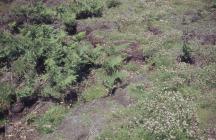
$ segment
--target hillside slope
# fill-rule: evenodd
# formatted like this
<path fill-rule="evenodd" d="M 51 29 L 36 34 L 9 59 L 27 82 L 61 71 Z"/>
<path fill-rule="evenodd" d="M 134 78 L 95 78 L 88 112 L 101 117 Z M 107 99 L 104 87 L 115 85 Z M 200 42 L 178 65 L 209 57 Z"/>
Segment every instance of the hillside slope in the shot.
<path fill-rule="evenodd" d="M 0 125 L 5 132 L 2 138 L 9 139 L 26 139 L 45 140 L 51 139 L 56 140 L 132 140 L 146 140 L 177 139 L 181 140 L 202 139 L 216 139 L 216 33 L 216 10 L 214 1 L 198 0 L 110 0 L 102 1 L 98 0 L 56 1 L 27 2 L 22 0 L 13 2 L 11 12 L 4 14 L 1 19 L 0 49 L 0 82 L 0 86 L 2 99 L 0 105 L 2 120 Z"/>

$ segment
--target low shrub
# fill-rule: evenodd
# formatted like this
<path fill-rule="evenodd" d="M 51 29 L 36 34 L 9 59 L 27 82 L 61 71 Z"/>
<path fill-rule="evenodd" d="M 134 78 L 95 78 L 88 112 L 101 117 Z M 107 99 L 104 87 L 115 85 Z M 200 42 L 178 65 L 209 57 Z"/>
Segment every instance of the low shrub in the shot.
<path fill-rule="evenodd" d="M 118 56 L 110 56 L 110 57 L 106 59 L 108 60 L 104 63 L 104 67 L 109 75 L 110 74 L 111 74 L 117 71 L 122 64 L 124 59 L 122 58 L 124 57 Z"/>
<path fill-rule="evenodd" d="M 20 34 L 16 37 L 9 33 L 4 33 L 0 39 L 0 43 L 3 49 L 1 49 L 0 54 L 0 60 L 2 67 L 8 67 L 9 70 L 12 70 L 15 76 L 19 77 L 20 81 L 20 85 L 16 91 L 16 95 L 19 97 L 32 96 L 30 95 L 38 94 L 44 96 L 51 96 L 57 98 L 62 96 L 62 91 L 72 85 L 77 81 L 79 76 L 83 76 L 82 68 L 86 66 L 93 66 L 96 60 L 99 55 L 100 49 L 92 49 L 92 46 L 86 43 L 69 41 L 67 45 L 63 43 L 66 36 L 66 33 L 62 30 L 55 30 L 52 26 L 46 25 L 30 25 L 32 26 L 27 26 L 22 29 Z M 7 60 L 10 65 L 7 66 L 3 60 Z"/>
<path fill-rule="evenodd" d="M 116 82 L 115 84 L 116 79 L 125 79 L 123 78 L 127 77 L 127 73 L 118 71 L 113 73 L 111 74 L 113 75 L 107 75 L 105 74 L 103 78 L 103 83 L 105 87 L 109 90 L 112 90 L 113 86 L 115 86 Z"/>
<path fill-rule="evenodd" d="M 74 5 L 73 3 L 72 7 L 76 13 L 76 19 L 85 19 L 91 17 L 101 17 L 103 13 L 102 14 L 104 6 L 104 2 L 100 0 L 81 0 L 77 1 Z"/>
<path fill-rule="evenodd" d="M 156 54 L 155 55 L 152 59 L 152 63 L 153 63 L 158 67 L 170 67 L 174 65 L 175 63 L 175 58 L 171 56 L 173 55 L 169 53 L 164 51 L 160 51 L 162 52 L 159 52 Z"/>
<path fill-rule="evenodd" d="M 18 22 L 28 22 L 38 24 L 43 23 L 50 24 L 54 21 L 55 11 L 52 9 L 46 6 L 40 1 L 33 4 L 30 4 L 22 5 L 18 7 L 16 7 L 13 11 L 13 15 Z"/>
<path fill-rule="evenodd" d="M 188 64 L 193 64 L 194 62 L 194 61 L 191 55 L 192 49 L 186 44 L 184 44 L 182 48 L 182 51 L 183 53 L 181 57 L 181 62 L 190 63 Z"/>
<path fill-rule="evenodd" d="M 117 118 L 120 119 L 122 114 L 125 120 L 117 122 L 124 122 L 109 128 L 107 131 L 106 129 L 98 139 L 111 139 L 116 137 L 121 139 L 125 136 L 125 139 L 140 139 L 140 138 L 160 140 L 161 139 L 195 139 L 199 138 L 199 130 L 197 126 L 198 124 L 197 119 L 195 115 L 195 107 L 193 103 L 188 99 L 184 98 L 180 92 L 176 91 L 167 91 L 166 88 L 162 89 L 156 89 L 149 91 L 143 90 L 140 86 L 137 88 L 135 87 L 131 92 L 136 94 L 139 99 L 138 103 L 136 104 L 135 108 L 129 108 L 122 112 L 117 115 Z"/>
<path fill-rule="evenodd" d="M 57 7 L 56 12 L 57 10 L 57 15 L 64 24 L 65 26 L 65 30 L 71 35 L 72 35 L 76 34 L 77 30 L 76 32 L 76 24 L 77 26 L 75 19 L 76 18 L 75 14 L 72 9 L 65 5 L 64 5 Z"/>

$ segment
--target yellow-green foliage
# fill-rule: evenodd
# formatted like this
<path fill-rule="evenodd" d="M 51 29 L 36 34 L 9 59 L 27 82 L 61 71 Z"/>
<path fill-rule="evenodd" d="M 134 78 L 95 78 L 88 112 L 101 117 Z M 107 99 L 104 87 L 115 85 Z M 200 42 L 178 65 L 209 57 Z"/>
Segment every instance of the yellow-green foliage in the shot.
<path fill-rule="evenodd" d="M 108 58 L 107 59 L 104 65 L 104 66 L 108 73 L 112 73 L 117 71 L 120 66 L 121 66 L 123 62 L 123 58 L 120 56 L 112 56 Z"/>
<path fill-rule="evenodd" d="M 12 97 L 14 89 L 13 86 L 12 88 L 10 84 L 6 83 L 1 83 L 0 86 L 0 98 L 1 96 L 0 101 L 0 111 L 3 110 L 5 110 L 9 105 L 11 101 L 12 103 L 11 95 Z"/>
<path fill-rule="evenodd" d="M 112 89 L 115 83 L 114 83 L 116 79 L 123 79 L 128 76 L 126 72 L 118 71 L 113 73 L 110 75 L 111 74 L 107 74 L 103 75 L 103 81 L 104 87 L 105 85 L 108 89 Z"/>
<path fill-rule="evenodd" d="M 59 106 L 53 106 L 42 115 L 36 118 L 34 118 L 34 125 L 35 123 L 37 129 L 42 133 L 50 133 L 54 131 L 56 126 L 59 124 L 64 117 L 67 111 L 65 107 Z"/>
<path fill-rule="evenodd" d="M 85 33 L 83 32 L 77 34 L 76 27 L 77 23 L 75 18 L 82 18 L 102 16 L 102 12 L 104 7 L 105 2 L 98 0 L 88 0 L 80 1 L 82 0 L 67 5 L 62 5 L 55 8 L 47 7 L 42 1 L 38 1 L 31 3 L 26 3 L 18 7 L 15 6 L 11 14 L 13 18 L 9 25 L 9 31 L 2 32 L 0 35 L 0 67 L 13 73 L 13 76 L 20 79 L 20 81 L 16 86 L 17 88 L 12 92 L 8 92 L 9 88 L 3 84 L 1 85 L 2 93 L 5 98 L 2 98 L 1 103 L 1 107 L 6 106 L 10 104 L 10 97 L 13 93 L 16 98 L 21 98 L 34 95 L 43 96 L 47 96 L 56 98 L 60 98 L 65 95 L 63 93 L 67 88 L 74 85 L 78 80 L 82 79 L 83 74 L 82 69 L 86 67 L 94 67 L 94 65 L 100 65 L 104 63 L 97 60 L 103 50 L 101 47 L 93 48 L 91 44 L 83 41 L 85 38 Z M 55 20 L 61 28 L 56 28 L 50 24 Z M 118 64 L 110 65 L 112 71 L 116 68 Z M 68 36 L 70 35 L 75 35 L 72 37 Z M 69 41 L 65 39 L 70 38 Z M 12 34 L 16 32 L 16 35 Z M 10 83 L 6 83 L 6 85 Z"/>
<path fill-rule="evenodd" d="M 86 101 L 91 101 L 97 99 L 98 99 L 107 95 L 108 94 L 106 89 L 103 85 L 99 84 L 95 84 L 97 85 L 93 85 L 87 88 L 82 95 L 82 96 L 85 102 Z"/>
<path fill-rule="evenodd" d="M 18 6 L 14 9 L 14 16 L 15 16 L 23 20 L 23 19 L 29 21 L 29 22 L 38 24 L 41 23 L 46 23 L 48 24 L 53 22 L 54 21 L 55 11 L 50 8 L 46 7 L 41 1 L 39 1 L 34 4 L 30 4 Z M 24 19 L 25 18 L 27 19 Z"/>
<path fill-rule="evenodd" d="M 104 6 L 104 1 L 98 0 L 79 0 L 71 5 L 72 9 L 76 12 L 76 18 L 79 19 L 83 19 L 91 17 L 101 17 L 103 13 L 102 14 Z"/>

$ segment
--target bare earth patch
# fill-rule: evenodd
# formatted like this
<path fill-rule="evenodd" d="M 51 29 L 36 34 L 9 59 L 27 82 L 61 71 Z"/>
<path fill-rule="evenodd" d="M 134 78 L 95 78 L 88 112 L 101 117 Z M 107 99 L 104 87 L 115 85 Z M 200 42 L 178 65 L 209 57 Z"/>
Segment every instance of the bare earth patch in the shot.
<path fill-rule="evenodd" d="M 100 131 L 104 128 L 108 121 L 111 115 L 119 109 L 123 107 L 125 107 L 129 106 L 132 102 L 132 100 L 123 89 L 120 89 L 115 92 L 115 95 L 104 98 L 99 99 L 85 104 L 82 104 L 74 108 L 73 110 L 65 119 L 54 133 L 35 140 L 50 140 L 48 139 L 57 140 L 61 139 L 64 140 L 93 140 L 99 135 Z"/>

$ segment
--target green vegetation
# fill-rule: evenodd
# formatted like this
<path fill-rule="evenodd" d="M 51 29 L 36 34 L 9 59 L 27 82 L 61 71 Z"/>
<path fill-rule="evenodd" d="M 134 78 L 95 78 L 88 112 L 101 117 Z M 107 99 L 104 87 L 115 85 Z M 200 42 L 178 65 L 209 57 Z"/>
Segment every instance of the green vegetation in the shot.
<path fill-rule="evenodd" d="M 96 123 L 102 121 L 109 123 L 100 128 L 101 132 L 96 139 L 119 140 L 157 140 L 170 139 L 183 140 L 208 139 L 211 128 L 210 120 L 215 121 L 216 111 L 216 97 L 215 93 L 216 87 L 216 59 L 215 34 L 216 30 L 214 22 L 214 8 L 208 10 L 209 5 L 201 0 L 193 0 L 181 1 L 177 0 L 169 1 L 160 0 L 154 1 L 128 0 L 123 1 L 119 0 L 78 0 L 63 2 L 58 5 L 53 6 L 41 1 L 26 2 L 19 6 L 15 6 L 9 15 L 1 18 L 6 22 L 0 34 L 0 125 L 7 122 L 6 117 L 13 106 L 20 102 L 25 106 L 29 97 L 37 97 L 38 101 L 54 101 L 58 103 L 39 115 L 31 114 L 26 117 L 28 123 L 40 132 L 47 134 L 55 131 L 68 110 L 59 104 L 66 104 L 75 100 L 79 102 L 97 102 L 102 98 L 110 100 L 118 108 L 107 113 L 110 118 L 103 118 Z M 87 117 L 83 111 L 83 118 L 89 118 L 88 126 L 92 125 L 91 114 Z M 134 101 L 129 105 L 128 101 L 127 95 Z M 99 117 L 104 115 L 97 111 L 94 115 Z M 103 106 L 109 109 L 102 101 L 98 103 Z M 118 90 L 124 93 L 115 96 Z M 109 98 L 104 98 L 110 95 L 114 95 Z"/>
<path fill-rule="evenodd" d="M 13 90 L 10 86 L 9 84 L 1 84 L 0 86 L 0 90 L 4 92 L 0 92 L 1 99 L 0 100 L 0 110 L 2 111 L 6 108 L 8 107 L 12 100 L 10 97 L 12 94 L 13 96 Z"/>
<path fill-rule="evenodd" d="M 110 8 L 116 7 L 122 4 L 121 3 L 119 0 L 108 0 L 107 3 L 107 7 Z"/>
<path fill-rule="evenodd" d="M 67 111 L 65 108 L 66 107 L 57 106 L 55 106 L 46 111 L 43 115 L 36 118 L 35 117 L 34 123 L 36 126 L 36 127 L 40 132 L 45 133 L 50 133 L 54 131 L 56 126 L 60 123 L 63 118 L 64 118 Z"/>
<path fill-rule="evenodd" d="M 0 34 L 0 58 L 1 76 L 6 78 L 1 83 L 0 89 L 1 89 L 0 95 L 2 96 L 0 103 L 0 112 L 9 109 L 11 105 L 17 101 L 23 101 L 24 98 L 33 96 L 45 98 L 53 98 L 64 102 L 65 92 L 66 90 L 74 86 L 79 81 L 83 79 L 85 72 L 97 65 L 102 65 L 108 72 L 114 72 L 119 68 L 122 61 L 121 55 L 116 59 L 114 56 L 110 57 L 111 62 L 107 61 L 101 54 L 107 56 L 114 53 L 111 46 L 105 49 L 101 47 L 93 48 L 91 44 L 85 40 L 86 33 L 84 32 L 77 33 L 76 29 L 77 23 L 76 19 L 102 16 L 102 12 L 105 6 L 105 2 L 92 0 L 88 0 L 84 1 L 78 1 L 67 5 L 63 4 L 54 8 L 46 6 L 42 1 L 36 1 L 32 3 L 25 3 L 20 6 L 15 6 L 11 13 L 11 19 L 9 19 L 9 28 Z M 83 96 L 86 101 L 89 101 L 106 95 L 106 88 L 101 84 L 101 88 L 94 88 L 94 87 L 87 89 Z M 54 21 L 58 24 L 59 28 L 53 27 Z"/>
<path fill-rule="evenodd" d="M 91 86 L 85 90 L 83 94 L 82 95 L 82 96 L 85 102 L 86 100 L 87 102 L 90 101 L 101 98 L 101 97 L 105 97 L 107 95 L 107 91 L 106 88 L 102 85 L 97 84 L 92 86 Z"/>
<path fill-rule="evenodd" d="M 36 2 L 36 5 L 27 4 L 17 8 L 13 11 L 12 15 L 19 19 L 22 19 L 22 23 L 18 23 L 15 21 L 11 24 L 12 32 L 16 29 L 17 36 L 15 36 L 8 31 L 2 32 L 0 35 L 0 42 L 1 46 L 0 57 L 1 62 L 0 63 L 2 70 L 13 72 L 13 80 L 18 79 L 20 80 L 19 84 L 15 86 L 9 86 L 8 82 L 3 83 L 1 86 L 3 97 L 1 100 L 1 108 L 4 107 L 12 102 L 9 96 L 14 95 L 17 99 L 33 95 L 49 97 L 60 98 L 64 96 L 62 92 L 69 87 L 74 84 L 81 78 L 80 71 L 87 66 L 92 66 L 97 63 L 96 60 L 99 56 L 100 48 L 92 49 L 92 45 L 82 40 L 86 34 L 80 33 L 73 37 L 68 36 L 67 32 L 70 34 L 75 34 L 76 23 L 75 18 L 76 18 L 72 8 L 61 6 L 55 10 L 47 7 L 41 2 Z M 83 1 L 77 3 L 80 11 L 77 13 L 83 12 L 87 9 L 93 12 L 100 10 L 99 3 L 98 1 Z M 54 27 L 50 25 L 55 20 L 61 20 L 65 26 L 65 30 L 52 28 Z M 25 25 L 25 21 L 30 24 Z M 81 7 L 84 5 L 90 7 Z M 66 40 L 68 37 L 70 41 Z"/>
<path fill-rule="evenodd" d="M 25 17 L 29 22 L 37 24 L 41 23 L 45 23 L 47 24 L 52 23 L 54 19 L 55 11 L 54 11 L 50 8 L 46 7 L 43 3 L 39 1 L 38 3 L 37 1 L 35 5 L 23 5 L 19 7 L 15 8 L 13 12 L 15 17 L 20 18 L 21 18 Z"/>
<path fill-rule="evenodd" d="M 129 75 L 125 72 L 120 71 L 116 72 L 111 75 L 107 74 L 109 75 L 105 74 L 103 77 L 103 82 L 104 86 L 108 88 L 110 91 L 113 87 L 114 85 L 115 87 L 115 81 L 118 79 L 122 80 L 128 76 Z"/>
<path fill-rule="evenodd" d="M 76 11 L 76 19 L 84 19 L 90 17 L 101 17 L 103 13 L 102 14 L 104 6 L 104 2 L 99 0 L 79 0 L 72 5 L 74 10 Z"/>
<path fill-rule="evenodd" d="M 108 73 L 113 73 L 114 72 L 120 67 L 123 60 L 124 59 L 120 56 L 114 57 L 115 56 L 108 58 L 104 66 Z"/>
<path fill-rule="evenodd" d="M 127 9 L 129 4 L 140 9 L 123 20 L 126 24 L 123 31 L 127 36 L 117 32 L 104 35 L 112 41 L 122 39 L 133 40 L 130 38 L 134 38 L 143 44 L 143 52 L 147 59 L 144 67 L 139 66 L 139 68 L 131 67 L 136 65 L 130 62 L 125 68 L 128 70 L 133 69 L 142 73 L 147 77 L 145 82 L 141 81 L 130 84 L 128 88 L 130 96 L 136 99 L 135 105 L 131 107 L 113 114 L 112 123 L 108 124 L 107 128 L 103 130 L 101 135 L 97 139 L 115 139 L 119 140 L 140 139 L 150 140 L 159 139 L 199 139 L 206 138 L 205 129 L 209 127 L 208 121 L 215 116 L 214 104 L 215 100 L 215 76 L 212 74 L 215 73 L 215 53 L 210 53 L 209 51 L 216 48 L 214 44 L 208 44 L 204 50 L 204 46 L 199 43 L 199 40 L 192 39 L 184 45 L 184 40 L 182 40 L 183 32 L 178 29 L 182 26 L 176 28 L 176 22 L 168 18 L 171 16 L 167 7 L 173 7 L 177 1 L 169 3 L 163 3 L 162 1 L 154 2 L 144 2 L 141 4 L 138 2 L 133 3 L 127 0 L 127 4 L 123 3 L 121 7 L 123 9 L 112 10 L 113 13 L 120 13 Z M 151 35 L 149 29 L 145 33 L 145 38 L 140 38 L 143 34 L 142 28 L 146 28 L 141 20 L 143 16 L 147 16 L 147 21 L 152 22 L 146 25 L 156 27 L 152 32 L 159 30 L 163 31 L 163 35 Z M 170 10 L 175 13 L 183 13 L 189 8 L 195 8 L 194 6 L 200 4 L 200 2 L 188 1 L 187 8 L 181 1 L 174 9 Z M 198 30 L 199 26 L 202 32 L 206 32 L 196 23 L 194 23 L 195 28 L 192 29 Z M 164 13 L 156 17 L 157 11 Z M 131 22 L 133 26 L 129 26 Z M 199 66 L 201 62 L 203 66 Z M 112 14 L 107 14 L 108 17 Z M 208 20 L 208 17 L 203 18 Z M 158 4 L 161 6 L 156 6 Z M 139 5 L 144 5 L 143 7 Z M 137 28 L 141 31 L 135 29 Z"/>
<path fill-rule="evenodd" d="M 213 0 L 214 6 L 216 5 L 216 1 L 214 0 Z"/>
<path fill-rule="evenodd" d="M 135 107 L 127 110 L 119 115 L 119 117 L 123 115 L 127 121 L 123 120 L 124 124 L 119 124 L 121 128 L 126 129 L 122 135 L 122 131 L 118 132 L 119 129 L 114 127 L 111 131 L 113 132 L 111 135 L 109 131 L 105 131 L 100 139 L 106 138 L 111 139 L 115 137 L 119 137 L 119 139 L 132 139 L 130 138 L 138 139 L 142 138 L 147 139 L 190 139 L 195 138 L 200 136 L 196 133 L 195 133 L 193 129 L 192 124 L 196 126 L 194 118 L 194 112 L 195 107 L 191 101 L 184 98 L 180 92 L 170 91 L 164 87 L 164 89 L 155 89 L 151 91 L 146 91 L 140 86 L 136 86 L 138 87 L 133 87 L 131 92 L 137 95 L 139 99 L 139 101 Z M 123 138 L 120 137 L 123 135 Z"/>

